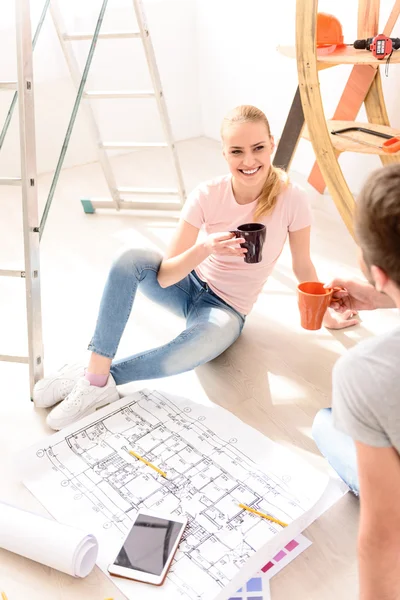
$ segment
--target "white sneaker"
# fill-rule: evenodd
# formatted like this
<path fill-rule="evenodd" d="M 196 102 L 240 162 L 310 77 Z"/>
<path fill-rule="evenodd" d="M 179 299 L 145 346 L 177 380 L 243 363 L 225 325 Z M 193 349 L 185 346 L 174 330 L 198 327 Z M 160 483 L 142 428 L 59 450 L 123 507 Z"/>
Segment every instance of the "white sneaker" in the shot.
<path fill-rule="evenodd" d="M 109 375 L 107 384 L 103 387 L 92 386 L 88 380 L 84 377 L 80 378 L 71 392 L 63 402 L 62 402 L 49 413 L 46 420 L 48 426 L 55 430 L 59 430 L 71 424 L 92 413 L 96 410 L 119 399 L 119 395 L 112 375 Z"/>
<path fill-rule="evenodd" d="M 59 402 L 65 399 L 72 390 L 79 379 L 83 376 L 85 371 L 85 365 L 81 363 L 68 364 L 63 367 L 57 372 L 37 382 L 33 391 L 33 400 L 36 407 L 43 408 L 48 408 L 53 406 Z"/>

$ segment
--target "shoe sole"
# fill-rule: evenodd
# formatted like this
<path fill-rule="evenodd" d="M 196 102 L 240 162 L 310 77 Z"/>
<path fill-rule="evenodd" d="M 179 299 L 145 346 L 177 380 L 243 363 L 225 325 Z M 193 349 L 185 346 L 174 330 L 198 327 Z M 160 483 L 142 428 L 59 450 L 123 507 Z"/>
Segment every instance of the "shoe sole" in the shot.
<path fill-rule="evenodd" d="M 114 397 L 105 398 L 93 405 L 89 407 L 79 415 L 79 419 L 71 421 L 65 424 L 61 425 L 51 425 L 47 419 L 47 424 L 52 430 L 59 431 L 72 424 L 79 422 L 80 420 L 102 408 L 120 399 L 118 392 L 117 391 Z"/>

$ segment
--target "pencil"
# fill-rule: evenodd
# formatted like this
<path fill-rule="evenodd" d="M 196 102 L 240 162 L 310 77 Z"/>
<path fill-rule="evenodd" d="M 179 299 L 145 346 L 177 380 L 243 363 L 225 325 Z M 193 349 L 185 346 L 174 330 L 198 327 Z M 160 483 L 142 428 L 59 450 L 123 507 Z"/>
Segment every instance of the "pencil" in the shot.
<path fill-rule="evenodd" d="M 129 454 L 130 454 L 148 466 L 153 469 L 165 478 L 167 478 L 167 477 L 166 473 L 161 470 L 157 467 L 133 451 L 133 450 L 129 450 Z"/>
<path fill-rule="evenodd" d="M 271 516 L 258 511 L 248 506 L 243 504 L 239 504 L 239 507 L 250 512 L 277 524 L 283 527 L 287 527 L 289 525 Z"/>
<path fill-rule="evenodd" d="M 2 592 L 1 595 L 2 596 L 2 600 L 8 600 L 7 596 L 5 592 Z"/>

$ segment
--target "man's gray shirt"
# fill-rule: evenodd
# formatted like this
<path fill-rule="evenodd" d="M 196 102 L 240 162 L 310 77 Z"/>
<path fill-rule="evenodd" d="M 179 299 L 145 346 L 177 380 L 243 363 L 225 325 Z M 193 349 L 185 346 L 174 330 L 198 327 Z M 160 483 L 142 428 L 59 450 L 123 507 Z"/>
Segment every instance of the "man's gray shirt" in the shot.
<path fill-rule="evenodd" d="M 355 440 L 371 446 L 380 447 L 394 446 L 400 454 L 400 327 L 389 333 L 373 338 L 354 347 L 336 363 L 333 373 L 333 415 L 335 427 L 348 434 Z"/>

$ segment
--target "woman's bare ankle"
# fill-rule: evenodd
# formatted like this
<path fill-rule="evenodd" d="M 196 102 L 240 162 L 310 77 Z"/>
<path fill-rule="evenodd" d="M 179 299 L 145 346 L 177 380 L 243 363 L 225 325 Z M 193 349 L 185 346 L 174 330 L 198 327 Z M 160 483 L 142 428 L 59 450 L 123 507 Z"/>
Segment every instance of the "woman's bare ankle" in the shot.
<path fill-rule="evenodd" d="M 97 354 L 93 352 L 91 355 L 87 369 L 88 372 L 95 375 L 103 375 L 108 376 L 110 372 L 110 368 L 111 366 L 112 360 L 106 357 Z"/>

